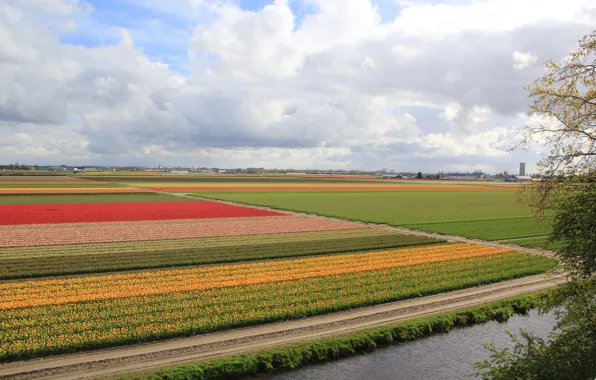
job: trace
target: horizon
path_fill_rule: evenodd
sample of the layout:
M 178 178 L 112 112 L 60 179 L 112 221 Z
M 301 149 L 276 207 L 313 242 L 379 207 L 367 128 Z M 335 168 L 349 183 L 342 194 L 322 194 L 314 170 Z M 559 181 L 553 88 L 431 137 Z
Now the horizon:
M 327 173 L 308 173 L 311 172 L 361 172 L 365 173 L 410 174 L 420 172 L 425 175 L 436 174 L 469 174 L 480 173 L 484 175 L 498 175 L 511 170 L 505 169 L 499 172 L 488 172 L 477 169 L 468 171 L 464 170 L 460 171 L 454 170 L 440 170 L 427 172 L 421 171 L 415 171 L 401 170 L 389 168 L 380 168 L 367 170 L 361 169 L 352 169 L 348 168 L 344 169 L 320 168 L 282 168 L 253 167 L 249 166 L 245 167 L 227 167 L 215 166 L 211 167 L 203 166 L 164 166 L 160 165 L 156 167 L 152 166 L 136 165 L 113 165 L 91 164 L 78 165 L 74 164 L 38 164 L 18 163 L 4 164 L 0 163 L 0 171 L 11 170 L 3 167 L 15 166 L 20 167 L 57 168 L 83 168 L 128 169 L 133 168 L 148 170 L 187 169 L 194 170 L 205 169 L 212 170 L 216 169 L 223 170 L 247 170 L 252 169 L 263 170 L 271 172 L 287 172 L 284 174 L 329 174 Z M 246 173 L 258 175 L 262 173 Z M 510 174 L 515 175 L 515 169 Z M 125 170 L 133 173 L 135 171 Z M 529 174 L 534 176 L 534 173 Z

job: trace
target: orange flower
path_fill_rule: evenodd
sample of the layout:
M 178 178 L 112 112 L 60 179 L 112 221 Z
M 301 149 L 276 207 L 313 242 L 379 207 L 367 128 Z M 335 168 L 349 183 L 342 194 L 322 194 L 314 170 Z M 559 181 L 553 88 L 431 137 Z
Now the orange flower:
M 512 250 L 466 244 L 442 244 L 438 245 L 413 248 L 385 250 L 373 252 L 252 263 L 227 265 L 134 273 L 66 278 L 48 280 L 12 282 L 0 284 L 0 310 L 25 307 L 136 296 L 199 290 L 319 277 L 408 266 L 474 257 L 508 253 Z

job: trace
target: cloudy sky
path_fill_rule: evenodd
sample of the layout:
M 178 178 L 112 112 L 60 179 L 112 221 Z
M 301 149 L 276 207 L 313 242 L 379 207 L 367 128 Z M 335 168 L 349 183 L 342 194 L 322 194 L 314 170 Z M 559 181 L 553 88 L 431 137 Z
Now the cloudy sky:
M 527 101 L 523 87 L 542 74 L 545 59 L 561 60 L 596 23 L 596 2 L 592 0 L 431 0 L 427 1 L 369 0 L 1 0 L 0 5 L 0 163 L 77 164 L 117 164 L 287 168 L 388 169 L 430 172 L 456 170 L 514 171 L 521 160 L 531 169 L 540 156 L 540 145 L 529 151 L 509 151 L 516 141 L 517 128 L 540 121 L 526 117 Z

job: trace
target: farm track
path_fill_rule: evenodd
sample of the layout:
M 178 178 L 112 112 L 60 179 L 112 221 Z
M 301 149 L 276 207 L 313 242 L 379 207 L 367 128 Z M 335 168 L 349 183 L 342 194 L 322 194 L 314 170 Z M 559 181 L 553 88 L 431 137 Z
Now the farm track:
M 99 350 L 76 354 L 37 359 L 0 365 L 0 379 L 61 379 L 65 380 L 86 379 L 119 375 L 130 372 L 148 370 L 186 362 L 204 360 L 259 351 L 292 344 L 346 334 L 360 330 L 394 324 L 412 319 L 444 313 L 530 292 L 551 288 L 565 282 L 567 277 L 559 273 L 548 276 L 539 275 L 430 296 L 333 313 L 315 317 L 236 329 L 184 338 L 112 349 Z
M 565 282 L 567 278 L 563 273 L 553 273 L 549 275 L 538 275 L 429 296 L 301 319 L 268 324 L 152 343 L 133 345 L 111 349 L 103 349 L 68 355 L 52 356 L 47 358 L 0 364 L 0 379 L 86 379 L 115 376 L 137 371 L 150 370 L 186 362 L 205 360 L 260 351 L 286 345 L 315 340 L 351 333 L 360 330 L 393 324 L 417 318 L 450 312 L 463 308 L 476 306 L 497 300 L 554 287 Z M 378 224 L 351 222 L 377 228 L 413 235 L 444 239 L 454 242 L 471 243 L 485 246 L 514 249 L 518 251 L 549 256 L 555 255 L 550 251 L 521 247 L 507 244 L 435 234 Z M 287 212 L 296 215 L 346 222 L 345 219 L 326 217 L 305 213 Z M 158 192 L 157 193 L 197 199 L 197 197 L 181 193 Z M 273 208 L 252 206 L 264 210 L 279 211 Z M 218 201 L 233 205 L 241 205 L 234 202 Z

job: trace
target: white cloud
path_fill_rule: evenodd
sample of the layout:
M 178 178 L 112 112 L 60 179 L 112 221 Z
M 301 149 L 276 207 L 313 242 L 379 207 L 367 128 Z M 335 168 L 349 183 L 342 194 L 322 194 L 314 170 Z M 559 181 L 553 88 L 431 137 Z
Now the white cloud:
M 528 68 L 532 68 L 536 64 L 538 57 L 528 52 L 523 52 L 513 51 L 513 62 L 514 60 L 513 68 L 516 70 L 522 70 Z
M 589 32 L 596 12 L 596 4 L 589 1 L 571 0 L 562 8 L 554 2 L 490 0 L 454 5 L 409 3 L 392 22 L 382 23 L 377 7 L 368 0 L 303 0 L 312 12 L 297 20 L 287 1 L 278 0 L 258 11 L 241 10 L 233 1 L 175 1 L 167 4 L 154 0 L 136 2 L 148 9 L 193 21 L 192 35 L 164 35 L 188 47 L 189 62 L 178 72 L 144 48 L 147 39 L 125 25 L 114 31 L 121 39 L 91 47 L 62 43 L 62 33 L 88 32 L 94 15 L 85 1 L 25 0 L 0 7 L 0 129 L 0 161 L 73 162 L 156 164 L 235 166 L 362 168 L 392 167 L 404 170 L 435 170 L 477 165 L 499 171 L 509 162 L 536 160 L 534 153 L 507 153 L 515 140 L 516 127 L 524 124 L 527 99 L 522 87 L 534 80 L 537 57 L 557 59 L 566 55 L 583 33 Z
M 570 0 L 565 2 L 565 6 L 561 6 L 561 2 L 556 0 L 481 0 L 460 5 L 419 3 L 409 2 L 401 3 L 406 7 L 394 21 L 394 27 L 403 35 L 434 39 L 440 39 L 462 34 L 466 32 L 497 33 L 510 32 L 519 28 L 549 23 L 578 23 L 588 26 L 595 21 L 594 14 L 590 14 L 585 10 L 593 9 L 594 5 L 591 0 Z

